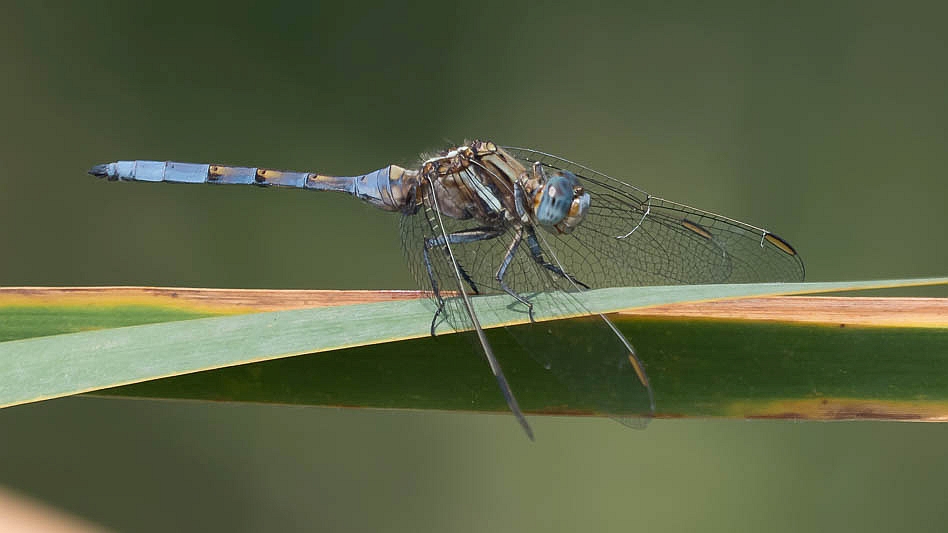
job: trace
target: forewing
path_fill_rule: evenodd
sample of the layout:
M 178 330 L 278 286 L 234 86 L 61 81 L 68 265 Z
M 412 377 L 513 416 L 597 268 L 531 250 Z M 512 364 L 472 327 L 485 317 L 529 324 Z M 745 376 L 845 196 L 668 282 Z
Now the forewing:
M 733 219 L 652 196 L 638 188 L 589 168 L 549 154 L 528 149 L 504 147 L 507 151 L 528 165 L 538 161 L 547 168 L 567 170 L 577 174 L 592 198 L 587 218 L 571 234 L 546 237 L 550 250 L 576 279 L 593 288 L 614 286 L 801 281 L 804 276 L 803 261 L 791 245 L 771 232 Z

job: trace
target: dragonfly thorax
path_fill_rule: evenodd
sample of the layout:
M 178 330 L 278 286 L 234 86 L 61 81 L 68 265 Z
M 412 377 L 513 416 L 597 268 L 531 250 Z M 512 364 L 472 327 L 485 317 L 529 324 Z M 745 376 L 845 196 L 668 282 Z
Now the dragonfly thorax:
M 419 184 L 421 201 L 442 214 L 458 220 L 475 219 L 489 227 L 499 227 L 509 224 L 533 223 L 555 234 L 568 234 L 582 223 L 590 206 L 590 197 L 575 174 L 569 171 L 557 169 L 547 173 L 543 165 L 535 164 L 531 172 L 511 154 L 489 141 L 473 141 L 468 145 L 455 147 L 425 161 L 417 174 L 424 177 Z

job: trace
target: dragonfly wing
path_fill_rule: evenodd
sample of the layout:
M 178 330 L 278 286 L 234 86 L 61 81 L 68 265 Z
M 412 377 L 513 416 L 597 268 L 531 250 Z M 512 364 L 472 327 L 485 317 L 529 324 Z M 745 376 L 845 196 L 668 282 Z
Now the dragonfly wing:
M 577 400 L 569 408 L 611 415 L 626 424 L 624 417 L 648 415 L 655 410 L 645 370 L 628 342 L 605 317 L 590 313 L 572 293 L 581 288 L 541 265 L 549 257 L 542 252 L 546 246 L 539 236 L 535 237 L 540 258 L 531 253 L 530 230 L 510 259 L 504 279 L 509 287 L 532 303 L 537 323 L 505 328 L 508 333 L 538 362 L 569 388 Z M 493 322 L 505 321 L 476 297 L 470 299 L 471 309 L 458 294 L 462 290 L 479 295 L 504 294 L 496 274 L 518 232 L 508 226 L 493 238 L 455 244 L 448 250 L 429 250 L 427 261 L 444 298 L 444 306 L 437 319 L 439 323 L 457 331 L 471 329 L 471 317 Z M 435 213 L 420 213 L 402 218 L 402 238 L 409 265 L 418 284 L 430 291 L 431 283 L 422 243 L 432 235 L 452 235 L 470 231 L 473 222 L 440 217 Z M 521 313 L 522 321 L 528 321 L 528 307 L 511 297 L 508 309 Z M 544 321 L 550 317 L 585 316 L 578 320 Z M 443 291 L 454 291 L 451 298 Z
M 428 291 L 435 306 L 435 313 L 432 325 L 433 334 L 440 319 L 456 332 L 472 331 L 498 384 L 506 403 L 529 438 L 534 439 L 533 432 L 522 411 L 497 359 L 482 327 L 473 300 L 467 292 L 478 293 L 481 277 L 470 274 L 481 265 L 459 260 L 457 253 L 469 250 L 468 246 L 486 243 L 496 240 L 494 233 L 462 226 L 459 221 L 441 215 L 437 209 L 437 199 L 433 194 L 430 203 L 435 209 L 423 209 L 415 214 L 402 216 L 401 232 L 403 246 L 416 281 L 424 290 Z M 471 254 L 464 254 L 463 259 L 469 259 Z
M 653 196 L 631 185 L 579 164 L 542 152 L 520 148 L 504 148 L 527 164 L 538 162 L 548 168 L 567 170 L 576 174 L 592 197 L 587 218 L 570 234 L 547 238 L 548 246 L 573 276 L 590 287 L 684 284 L 801 281 L 804 277 L 804 263 L 794 248 L 772 232 L 733 219 Z
M 604 315 L 590 313 L 575 295 L 561 290 L 537 295 L 532 299 L 537 317 L 549 315 L 585 315 L 578 318 L 544 321 L 506 328 L 508 333 L 545 368 L 570 390 L 575 399 L 567 408 L 575 412 L 587 412 L 610 416 L 623 424 L 642 428 L 655 411 L 655 403 L 645 367 L 626 338 Z

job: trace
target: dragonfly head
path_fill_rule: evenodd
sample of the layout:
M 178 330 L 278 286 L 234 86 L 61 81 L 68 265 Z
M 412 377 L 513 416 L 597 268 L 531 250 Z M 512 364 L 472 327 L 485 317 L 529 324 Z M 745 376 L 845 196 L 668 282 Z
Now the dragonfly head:
M 563 234 L 570 233 L 583 221 L 589 208 L 590 202 L 590 196 L 584 189 L 577 176 L 571 172 L 563 170 L 559 170 L 546 175 L 545 183 L 535 192 L 534 201 L 534 212 L 538 222 L 542 227 L 555 234 Z

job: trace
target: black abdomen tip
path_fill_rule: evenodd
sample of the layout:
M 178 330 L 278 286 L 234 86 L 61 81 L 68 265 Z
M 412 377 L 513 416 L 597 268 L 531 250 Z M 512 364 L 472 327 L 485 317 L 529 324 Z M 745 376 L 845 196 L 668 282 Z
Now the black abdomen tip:
M 100 164 L 92 167 L 88 172 L 91 175 L 98 177 L 108 177 L 108 164 Z

